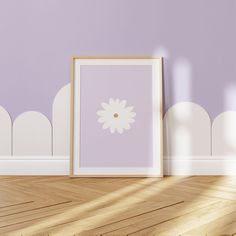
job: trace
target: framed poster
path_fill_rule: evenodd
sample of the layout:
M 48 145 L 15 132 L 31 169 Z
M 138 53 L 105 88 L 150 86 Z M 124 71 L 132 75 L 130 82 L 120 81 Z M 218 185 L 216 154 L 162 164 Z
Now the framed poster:
M 117 57 L 113 58 L 107 57 L 100 58 L 96 57 L 73 57 L 72 76 L 71 137 L 71 176 L 156 176 L 160 177 L 163 175 L 162 150 L 162 58 L 142 57 Z

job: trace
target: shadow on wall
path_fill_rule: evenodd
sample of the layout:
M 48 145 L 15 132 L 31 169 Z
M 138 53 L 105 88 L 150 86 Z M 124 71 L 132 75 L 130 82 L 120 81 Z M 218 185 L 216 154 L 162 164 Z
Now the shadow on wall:
M 56 96 L 53 103 L 53 110 L 52 125 L 46 116 L 41 113 L 33 111 L 25 112 L 19 115 L 15 120 L 13 124 L 7 111 L 2 107 L 0 107 L 0 156 L 52 156 L 50 155 L 59 156 L 69 156 L 70 128 L 70 84 L 68 84 L 59 91 Z

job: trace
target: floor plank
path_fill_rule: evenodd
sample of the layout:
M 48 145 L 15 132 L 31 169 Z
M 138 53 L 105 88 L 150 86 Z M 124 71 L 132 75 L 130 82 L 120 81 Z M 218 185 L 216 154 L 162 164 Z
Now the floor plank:
M 163 236 L 201 236 L 236 235 L 236 177 L 222 176 L 198 176 L 154 178 L 74 178 L 55 176 L 0 176 L 0 235 L 9 236 L 49 236 L 53 235 L 62 236 L 78 235 L 82 236 L 105 235 L 103 236 L 136 235 L 150 236 L 154 235 Z

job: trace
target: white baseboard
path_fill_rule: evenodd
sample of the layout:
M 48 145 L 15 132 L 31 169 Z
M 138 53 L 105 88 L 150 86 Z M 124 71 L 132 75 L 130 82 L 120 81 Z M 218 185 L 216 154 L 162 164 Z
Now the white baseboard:
M 11 157 L 0 157 L 0 175 L 69 175 L 69 157 L 65 156 L 40 156 L 36 157 L 26 156 L 17 156 Z M 148 176 L 153 177 L 160 176 L 155 173 L 159 172 L 153 168 L 80 168 L 80 176 L 86 177 L 95 176 Z
M 38 157 L 20 156 L 10 156 L 6 157 L 1 157 L 0 160 L 0 175 L 69 175 L 69 158 L 66 156 L 43 156 Z
M 226 159 L 213 158 L 212 156 L 212 159 L 202 160 L 164 160 L 164 174 L 167 175 L 187 175 L 185 176 L 192 175 L 236 175 L 236 159 L 224 158 Z
M 35 157 L 17 156 L 19 157 L 11 157 L 0 157 L 0 175 L 69 175 L 69 157 L 65 156 Z M 184 176 L 193 175 L 236 175 L 236 159 L 232 158 L 225 158 L 221 159 L 211 157 L 207 159 L 195 160 L 172 160 L 168 159 L 164 160 L 164 174 L 167 175 L 186 175 Z

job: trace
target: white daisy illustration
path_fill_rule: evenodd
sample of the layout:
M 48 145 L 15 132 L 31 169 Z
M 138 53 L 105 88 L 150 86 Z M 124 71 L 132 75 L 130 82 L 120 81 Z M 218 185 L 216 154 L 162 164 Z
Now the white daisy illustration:
M 98 121 L 99 123 L 103 123 L 102 129 L 107 129 L 109 128 L 111 133 L 113 133 L 117 132 L 121 134 L 122 134 L 124 130 L 127 130 L 131 128 L 130 124 L 134 122 L 135 122 L 134 118 L 136 115 L 136 113 L 132 111 L 134 107 L 130 106 L 126 106 L 127 102 L 124 100 L 114 99 L 110 98 L 108 103 L 101 103 L 101 105 L 104 110 L 101 110 L 97 111 L 97 115 L 99 116 Z

